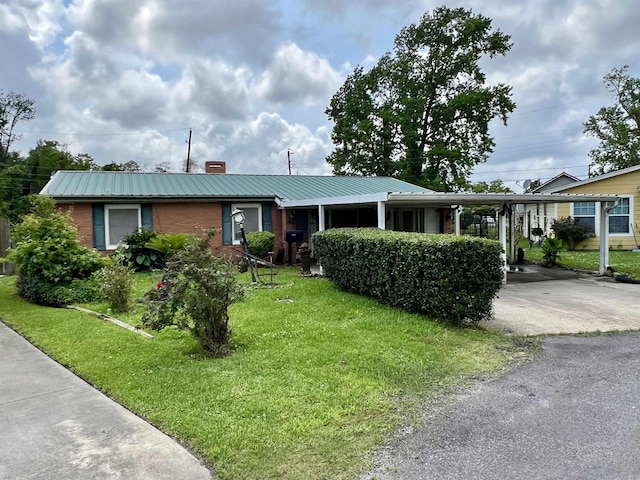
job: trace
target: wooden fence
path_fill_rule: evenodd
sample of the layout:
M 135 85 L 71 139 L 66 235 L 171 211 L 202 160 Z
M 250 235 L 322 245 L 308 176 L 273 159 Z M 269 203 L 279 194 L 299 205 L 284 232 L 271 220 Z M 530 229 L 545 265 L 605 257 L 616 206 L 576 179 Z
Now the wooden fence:
M 7 254 L 7 250 L 10 246 L 10 224 L 8 219 L 0 218 L 0 258 L 4 258 Z M 13 271 L 13 264 L 6 262 L 0 262 L 0 274 L 4 275 L 7 274 L 11 274 Z

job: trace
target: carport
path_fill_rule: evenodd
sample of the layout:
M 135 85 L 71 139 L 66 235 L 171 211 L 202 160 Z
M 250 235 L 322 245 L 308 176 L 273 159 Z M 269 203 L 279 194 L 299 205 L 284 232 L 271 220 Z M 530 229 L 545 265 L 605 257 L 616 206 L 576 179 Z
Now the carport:
M 515 262 L 515 229 L 513 212 L 517 204 L 543 204 L 585 202 L 597 202 L 600 206 L 600 260 L 599 273 L 604 274 L 609 263 L 608 237 L 609 225 L 609 213 L 617 204 L 617 195 L 576 194 L 565 194 L 465 193 L 422 192 L 418 193 L 388 192 L 366 195 L 360 195 L 294 200 L 277 199 L 278 204 L 281 208 L 318 207 L 318 231 L 325 230 L 325 210 L 330 207 L 345 205 L 377 205 L 377 227 L 386 230 L 388 208 L 403 205 L 416 205 L 428 207 L 451 208 L 456 214 L 456 234 L 460 234 L 459 227 L 459 216 L 463 206 L 480 205 L 495 206 L 497 213 L 499 240 L 503 247 L 503 256 L 505 272 L 504 280 L 506 283 L 506 273 L 509 264 Z

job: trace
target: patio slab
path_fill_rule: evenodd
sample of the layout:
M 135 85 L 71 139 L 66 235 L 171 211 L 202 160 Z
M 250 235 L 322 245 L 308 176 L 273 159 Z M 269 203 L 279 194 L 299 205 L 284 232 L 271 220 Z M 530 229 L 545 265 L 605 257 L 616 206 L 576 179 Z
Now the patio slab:
M 494 302 L 494 318 L 484 324 L 489 328 L 495 328 L 507 333 L 527 335 L 566 334 L 592 332 L 602 332 L 640 330 L 640 285 L 621 283 L 609 278 L 559 269 L 546 269 L 534 266 L 524 266 L 524 272 L 509 272 L 508 282 L 500 291 Z

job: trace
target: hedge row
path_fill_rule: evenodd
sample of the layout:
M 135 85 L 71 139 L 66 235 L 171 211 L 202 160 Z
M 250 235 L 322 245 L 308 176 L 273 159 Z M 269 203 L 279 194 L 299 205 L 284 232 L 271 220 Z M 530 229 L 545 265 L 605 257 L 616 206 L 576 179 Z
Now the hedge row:
M 341 289 L 376 298 L 389 305 L 409 311 L 420 313 L 435 319 L 449 321 L 459 324 L 465 321 L 480 321 L 492 315 L 492 302 L 502 284 L 503 273 L 500 244 L 490 240 L 466 236 L 438 235 L 386 231 L 375 229 L 332 229 L 314 234 L 313 239 L 314 250 L 328 278 L 335 282 Z

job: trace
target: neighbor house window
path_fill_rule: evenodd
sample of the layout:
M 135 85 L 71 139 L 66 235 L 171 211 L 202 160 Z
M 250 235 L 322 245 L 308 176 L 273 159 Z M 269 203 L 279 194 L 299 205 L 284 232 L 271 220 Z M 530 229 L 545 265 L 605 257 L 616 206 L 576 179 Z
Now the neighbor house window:
M 630 234 L 630 198 L 620 198 L 618 206 L 609 212 L 609 233 L 616 234 Z
M 105 225 L 106 249 L 113 249 L 117 248 L 118 244 L 123 243 L 124 237 L 130 234 L 141 227 L 141 210 L 140 205 L 105 205 Z
M 577 223 L 588 227 L 591 233 L 596 233 L 596 206 L 595 202 L 575 202 L 573 205 L 573 216 Z
M 237 208 L 243 211 L 245 217 L 244 228 L 245 232 L 262 231 L 262 206 L 259 204 L 232 204 L 232 211 Z M 233 222 L 232 221 L 233 241 L 234 244 L 240 244 L 241 234 L 240 226 Z

